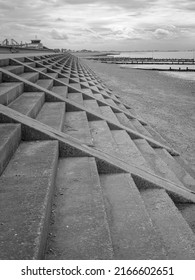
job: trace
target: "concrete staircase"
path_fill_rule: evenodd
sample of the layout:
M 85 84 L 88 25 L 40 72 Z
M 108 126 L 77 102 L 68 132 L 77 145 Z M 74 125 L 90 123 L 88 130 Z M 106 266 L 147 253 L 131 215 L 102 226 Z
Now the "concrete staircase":
M 68 53 L 0 60 L 0 214 L 0 259 L 195 259 L 195 174 L 188 164 L 167 144 L 165 140 L 146 123 L 137 116 L 131 106 L 122 103 L 119 96 L 106 87 L 98 77 L 82 61 Z

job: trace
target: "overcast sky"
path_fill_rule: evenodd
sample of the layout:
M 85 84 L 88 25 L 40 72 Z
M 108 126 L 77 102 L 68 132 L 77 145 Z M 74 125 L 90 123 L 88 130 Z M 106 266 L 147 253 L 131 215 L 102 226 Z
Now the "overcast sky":
M 13 38 L 17 41 L 28 42 L 36 36 L 41 39 L 44 44 L 49 47 L 61 47 L 74 49 L 113 50 L 149 50 L 158 49 L 162 50 L 177 49 L 183 50 L 187 49 L 195 49 L 195 0 L 94 0 L 0 0 L 0 42 L 7 38 Z

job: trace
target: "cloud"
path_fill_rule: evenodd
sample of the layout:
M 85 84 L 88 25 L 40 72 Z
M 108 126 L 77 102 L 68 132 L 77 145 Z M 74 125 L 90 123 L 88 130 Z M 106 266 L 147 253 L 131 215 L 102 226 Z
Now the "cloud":
M 12 0 L 0 0 L 0 38 L 7 36 L 12 37 L 18 41 L 23 40 L 28 41 L 36 35 L 42 39 L 45 45 L 60 45 L 65 40 L 69 47 L 79 47 L 83 44 L 94 49 L 98 43 L 102 48 L 105 46 L 118 46 L 122 49 L 126 46 L 131 46 L 134 40 L 138 49 L 142 47 L 141 41 L 151 47 L 155 43 L 160 47 L 163 41 L 169 42 L 177 39 L 177 48 L 179 44 L 185 38 L 186 49 L 195 44 L 195 0 L 189 0 L 110 0 L 14 0 L 14 5 Z M 131 39 L 131 45 L 128 43 Z
M 51 38 L 57 40 L 68 40 L 68 36 L 64 33 L 60 33 L 60 32 L 54 29 L 51 31 Z
M 154 35 L 157 39 L 161 39 L 166 38 L 170 35 L 170 31 L 169 31 L 165 29 L 159 28 L 154 31 Z

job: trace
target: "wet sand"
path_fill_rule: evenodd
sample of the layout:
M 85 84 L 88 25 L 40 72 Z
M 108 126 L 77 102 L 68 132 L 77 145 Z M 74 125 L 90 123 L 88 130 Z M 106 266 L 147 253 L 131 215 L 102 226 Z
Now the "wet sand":
M 185 73 L 176 73 L 166 72 L 152 71 L 133 69 L 122 69 L 118 66 L 113 64 L 103 64 L 103 63 L 84 60 L 84 63 L 88 64 L 91 69 L 95 71 L 100 78 L 115 92 L 119 94 L 124 102 L 133 107 L 138 115 L 147 122 L 166 139 L 169 144 L 179 152 L 184 159 L 188 160 L 191 166 L 195 169 L 195 73 L 191 73 L 186 79 Z

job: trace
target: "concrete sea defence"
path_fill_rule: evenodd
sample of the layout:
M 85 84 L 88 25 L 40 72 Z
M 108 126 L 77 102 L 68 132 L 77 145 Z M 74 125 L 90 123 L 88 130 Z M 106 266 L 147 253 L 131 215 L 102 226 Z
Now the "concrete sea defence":
M 169 147 L 168 143 L 144 121 L 136 115 L 132 107 L 121 102 L 121 98 L 105 85 L 90 68 L 73 55 L 67 53 L 63 54 L 53 54 L 33 55 L 26 57 L 0 59 L 0 173 L 0 259 L 195 259 L 194 217 L 195 205 L 195 173 L 174 149 Z

